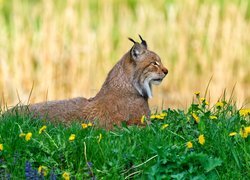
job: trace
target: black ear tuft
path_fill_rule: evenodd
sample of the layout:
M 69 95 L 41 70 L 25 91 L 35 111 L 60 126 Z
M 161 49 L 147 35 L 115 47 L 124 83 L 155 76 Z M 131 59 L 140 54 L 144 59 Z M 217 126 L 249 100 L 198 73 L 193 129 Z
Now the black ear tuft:
M 144 40 L 143 39 L 140 34 L 139 36 L 141 40 L 141 44 L 146 48 L 147 48 L 147 42 Z
M 137 42 L 132 39 L 133 38 L 128 37 L 129 40 L 131 41 L 135 44 Z

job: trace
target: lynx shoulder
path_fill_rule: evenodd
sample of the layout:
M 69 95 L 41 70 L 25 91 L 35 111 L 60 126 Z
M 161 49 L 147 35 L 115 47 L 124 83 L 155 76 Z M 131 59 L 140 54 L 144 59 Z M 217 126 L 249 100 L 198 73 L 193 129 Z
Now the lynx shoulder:
M 152 98 L 152 90 L 151 86 L 160 84 L 169 71 L 163 66 L 163 65 L 159 56 L 154 52 L 148 49 L 146 41 L 139 36 L 141 40 L 141 44 L 130 38 L 128 39 L 133 42 L 133 46 L 117 63 L 111 70 L 100 90 L 95 97 L 89 99 L 83 98 L 77 98 L 66 100 L 44 102 L 30 105 L 29 109 L 34 115 L 54 121 L 62 121 L 68 123 L 75 120 L 80 121 L 90 121 L 108 129 L 112 128 L 114 124 L 119 126 L 124 120 L 128 125 L 133 124 L 139 124 L 140 120 L 143 115 L 149 115 L 150 111 L 148 103 L 148 98 Z

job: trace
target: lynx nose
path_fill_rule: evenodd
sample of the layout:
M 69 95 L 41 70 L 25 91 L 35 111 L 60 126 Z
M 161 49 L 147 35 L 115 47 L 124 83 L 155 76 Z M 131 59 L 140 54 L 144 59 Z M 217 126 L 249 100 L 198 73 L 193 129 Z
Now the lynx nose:
M 165 75 L 169 74 L 168 73 L 168 69 L 164 68 L 162 70 Z

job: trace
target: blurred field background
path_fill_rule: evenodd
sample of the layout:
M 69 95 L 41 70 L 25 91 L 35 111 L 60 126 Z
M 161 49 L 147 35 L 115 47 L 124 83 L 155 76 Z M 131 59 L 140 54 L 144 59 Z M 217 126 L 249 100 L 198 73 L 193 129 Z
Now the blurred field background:
M 144 0 L 130 0 L 126 1 L 112 0 L 57 0 L 51 1 L 47 0 L 0 0 L 0 96 L 2 104 L 14 105 L 18 103 L 20 99 L 23 103 L 27 103 L 33 85 L 33 90 L 30 102 L 37 102 L 46 100 L 63 99 L 80 96 L 89 97 L 93 96 L 97 93 L 105 79 L 108 72 L 119 59 L 131 48 L 132 44 L 126 37 L 131 37 L 137 40 L 140 33 L 148 43 L 149 48 L 159 54 L 164 64 L 169 70 L 169 74 L 160 86 L 154 88 L 154 99 L 149 101 L 152 108 L 165 106 L 164 108 L 172 107 L 184 108 L 188 106 L 192 100 L 194 91 L 200 91 L 203 96 L 210 78 L 212 77 L 207 97 L 213 102 L 218 100 L 226 88 L 229 96 L 235 85 L 234 96 L 240 107 L 250 101 L 250 2 L 246 0 L 209 0 L 205 1 L 199 0 L 160 0 L 156 1 Z

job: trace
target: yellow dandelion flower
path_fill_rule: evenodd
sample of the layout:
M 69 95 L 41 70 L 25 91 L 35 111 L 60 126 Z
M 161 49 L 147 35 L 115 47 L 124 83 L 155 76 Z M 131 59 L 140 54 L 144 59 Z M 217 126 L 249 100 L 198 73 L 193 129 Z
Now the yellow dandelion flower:
M 74 141 L 76 136 L 75 134 L 71 134 L 69 138 L 69 141 Z
M 163 112 L 159 115 L 165 118 L 167 115 L 167 113 L 165 112 Z
M 198 141 L 202 146 L 205 142 L 205 138 L 203 134 L 198 137 Z
M 156 115 L 152 115 L 151 114 L 150 119 L 156 119 Z
M 216 105 L 217 108 L 222 108 L 224 105 L 224 103 L 222 102 L 217 102 Z
M 145 124 L 144 123 L 146 119 L 145 115 L 144 114 L 141 118 L 141 124 Z
M 21 133 L 20 132 L 19 137 L 21 137 L 21 138 L 26 136 L 26 134 L 25 133 Z
M 88 126 L 88 124 L 84 123 L 81 124 L 81 125 L 83 129 L 86 129 Z
M 70 174 L 68 172 L 64 172 L 62 175 L 62 178 L 65 180 L 70 180 Z
M 161 130 L 162 130 L 166 129 L 169 125 L 170 124 L 164 124 L 161 126 Z
M 30 132 L 25 135 L 25 139 L 26 141 L 30 141 L 32 136 L 32 133 Z
M 210 116 L 209 118 L 212 120 L 216 120 L 217 118 L 217 116 Z
M 196 91 L 198 92 L 194 92 L 194 93 L 196 96 L 200 96 L 200 92 Z
M 202 102 L 205 102 L 207 100 L 204 98 L 200 98 L 201 103 Z
M 228 135 L 230 136 L 234 136 L 238 134 L 236 132 L 232 132 Z
M 98 139 L 98 143 L 100 143 L 102 139 L 102 134 L 100 132 Z
M 48 168 L 45 166 L 39 166 L 38 171 L 38 173 L 44 175 L 42 176 L 47 176 L 48 172 Z
M 240 133 L 240 134 L 243 138 L 247 138 L 250 133 L 250 126 L 246 127 L 241 128 Z
M 160 115 L 156 115 L 156 119 L 163 120 L 164 118 L 164 117 Z
M 250 115 L 250 109 L 242 109 L 239 111 L 240 115 L 241 116 L 245 117 L 249 115 Z
M 187 148 L 190 148 L 188 149 L 193 148 L 193 145 L 191 141 L 190 141 L 186 143 Z
M 205 100 L 207 99 L 204 98 L 200 98 L 200 100 L 203 104 L 208 105 L 210 104 Z
M 200 118 L 196 115 L 198 114 L 192 113 L 192 116 L 196 122 L 197 123 L 199 123 L 200 122 Z
M 45 126 L 42 126 L 39 130 L 39 134 L 40 134 L 46 130 L 47 126 L 43 125 Z
M 156 119 L 163 120 L 167 115 L 167 113 L 165 112 L 160 113 L 162 114 L 155 114 L 150 116 L 150 119 Z
M 94 125 L 90 122 L 86 125 L 88 125 L 88 127 L 92 127 Z
M 3 151 L 3 144 L 0 144 L 0 151 Z
M 250 126 L 246 127 L 245 126 L 245 131 L 250 134 Z

